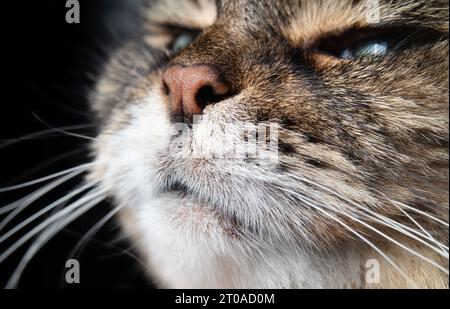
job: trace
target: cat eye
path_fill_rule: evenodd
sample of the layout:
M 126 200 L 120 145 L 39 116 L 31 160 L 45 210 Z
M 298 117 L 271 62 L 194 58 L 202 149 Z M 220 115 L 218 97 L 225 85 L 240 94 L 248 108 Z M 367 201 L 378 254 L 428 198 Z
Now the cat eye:
M 340 53 L 339 57 L 343 59 L 352 59 L 365 57 L 372 56 L 383 56 L 389 53 L 391 47 L 392 47 L 388 40 L 377 40 L 373 41 L 365 42 L 360 43 L 353 47 L 347 48 Z
M 315 50 L 321 53 L 327 54 L 335 57 L 341 59 L 349 60 L 373 57 L 381 57 L 393 54 L 397 54 L 409 50 L 421 47 L 429 44 L 437 42 L 445 38 L 441 34 L 436 31 L 425 28 L 412 28 L 398 27 L 400 28 L 368 29 L 353 29 L 341 35 L 334 35 L 328 36 L 320 40 L 316 46 Z
M 194 42 L 197 37 L 199 33 L 198 31 L 188 30 L 180 30 L 175 36 L 173 40 L 170 44 L 169 48 L 173 53 L 177 53 L 187 47 L 192 43 Z

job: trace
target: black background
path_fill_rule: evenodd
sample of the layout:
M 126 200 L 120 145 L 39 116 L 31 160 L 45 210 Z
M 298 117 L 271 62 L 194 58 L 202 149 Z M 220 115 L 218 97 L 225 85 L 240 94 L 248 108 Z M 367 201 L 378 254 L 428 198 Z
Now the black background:
M 65 0 L 40 0 L 33 1 L 4 1 L 0 10 L 4 30 L 2 49 L 2 98 L 0 106 L 0 187 L 20 183 L 60 171 L 88 161 L 88 141 L 58 133 L 50 134 L 2 147 L 12 139 L 56 127 L 95 124 L 95 119 L 89 111 L 87 99 L 97 77 L 111 52 L 133 34 L 138 20 L 131 0 L 80 0 L 81 24 L 67 24 L 65 18 L 67 10 Z M 93 239 L 79 257 L 81 268 L 81 285 L 67 285 L 64 280 L 65 264 L 69 254 L 83 234 L 112 209 L 108 203 L 103 203 L 68 227 L 40 251 L 24 272 L 19 287 L 60 288 L 96 287 L 105 288 L 137 288 L 152 287 L 131 255 L 130 244 L 123 241 L 112 241 L 121 235 L 115 222 L 108 223 Z M 62 196 L 78 185 L 83 180 L 79 178 L 43 197 L 12 221 L 0 235 L 28 216 Z M 26 251 L 28 244 L 0 265 L 0 286 L 4 285 Z M 0 195 L 0 207 L 14 201 L 40 188 L 36 187 Z M 0 246 L 0 254 L 27 231 L 41 221 L 37 221 L 19 234 Z M 86 128 L 75 132 L 89 136 L 95 136 L 95 129 Z M 6 217 L 0 215 L 0 221 Z
M 81 7 L 81 23 L 69 25 L 65 21 L 65 0 L 40 0 L 36 1 L 3 1 L 0 5 L 0 18 L 3 23 L 1 68 L 2 80 L 0 110 L 0 187 L 27 181 L 87 162 L 87 141 L 60 134 L 20 142 L 5 148 L 1 146 L 6 140 L 49 129 L 41 120 L 55 127 L 95 123 L 88 109 L 87 96 L 110 53 L 126 39 L 132 36 L 137 17 L 129 4 L 134 0 L 79 0 Z M 111 242 L 121 234 L 115 223 L 111 222 L 102 229 L 83 251 L 79 259 L 81 264 L 81 285 L 67 285 L 64 280 L 65 264 L 69 254 L 79 241 L 80 236 L 111 210 L 110 204 L 104 203 L 67 228 L 39 252 L 24 273 L 19 288 L 147 288 L 152 287 L 134 258 L 128 255 L 130 244 L 125 242 Z M 376 304 L 382 301 L 391 305 L 420 304 L 420 300 L 426 300 L 429 305 L 447 295 L 433 293 L 430 298 L 423 298 L 423 293 L 414 292 L 400 294 L 389 293 L 390 297 L 381 297 L 368 292 L 360 293 L 359 304 Z M 73 189 L 82 179 L 77 179 L 42 199 L 9 225 L 10 228 L 31 214 Z M 359 298 L 347 292 L 336 294 L 328 292 L 327 296 L 312 294 L 311 301 L 347 305 Z M 0 287 L 4 286 L 26 250 L 25 246 L 4 263 L 0 264 Z M 303 302 L 306 306 L 304 293 L 278 291 L 277 303 L 284 299 L 296 303 Z M 20 198 L 36 189 L 34 188 L 0 195 L 0 207 Z M 173 303 L 178 293 L 160 294 L 167 304 Z M 28 230 L 4 244 L 0 244 L 0 254 Z M 67 153 L 64 159 L 48 164 L 42 164 Z M 76 133 L 93 136 L 95 131 L 83 130 Z M 203 295 L 202 291 L 192 291 L 190 295 Z M 46 306 L 50 298 L 42 293 Z

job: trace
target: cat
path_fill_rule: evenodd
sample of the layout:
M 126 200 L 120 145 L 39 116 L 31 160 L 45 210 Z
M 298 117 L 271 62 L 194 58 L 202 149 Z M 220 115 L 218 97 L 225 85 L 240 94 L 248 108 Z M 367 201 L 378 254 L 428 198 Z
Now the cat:
M 88 179 L 97 182 L 121 206 L 118 217 L 124 231 L 137 245 L 146 265 L 146 270 L 161 288 L 448 288 L 448 2 L 444 1 L 218 0 L 170 0 L 166 1 L 147 1 L 141 10 L 143 22 L 139 38 L 130 42 L 111 58 L 92 99 L 92 106 L 101 124 L 100 134 L 93 145 L 95 163 Z M 236 148 L 245 148 L 249 139 L 241 134 L 248 124 L 275 124 L 277 129 L 258 136 L 260 143 L 276 132 L 277 156 L 275 161 L 262 157 L 222 156 L 225 140 L 232 139 Z M 179 123 L 192 130 L 180 130 Z M 195 154 L 200 148 L 208 151 Z M 236 130 L 224 130 L 229 125 Z
M 448 1 L 432 0 L 407 1 L 369 0 L 145 0 L 140 4 L 141 26 L 133 38 L 111 56 L 91 97 L 92 110 L 96 116 L 99 132 L 92 144 L 92 162 L 83 167 L 88 172 L 86 189 L 94 188 L 88 199 L 72 208 L 88 209 L 104 198 L 111 198 L 116 205 L 115 212 L 124 234 L 137 246 L 146 274 L 161 288 L 448 288 L 448 69 Z

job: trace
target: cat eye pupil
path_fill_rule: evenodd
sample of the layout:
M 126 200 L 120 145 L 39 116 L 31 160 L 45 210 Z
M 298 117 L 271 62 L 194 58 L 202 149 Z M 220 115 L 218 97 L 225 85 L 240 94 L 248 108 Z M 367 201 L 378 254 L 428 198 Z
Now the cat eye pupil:
M 192 33 L 184 32 L 180 34 L 174 39 L 174 40 L 170 49 L 174 52 L 178 52 L 183 49 L 187 47 L 195 40 L 195 35 Z

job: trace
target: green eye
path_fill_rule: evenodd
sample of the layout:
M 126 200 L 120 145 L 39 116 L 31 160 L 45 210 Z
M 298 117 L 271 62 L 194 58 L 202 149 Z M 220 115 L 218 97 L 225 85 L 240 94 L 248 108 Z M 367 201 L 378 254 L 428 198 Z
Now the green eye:
M 367 57 L 374 56 L 384 56 L 390 52 L 390 43 L 386 40 L 378 40 L 374 41 L 364 42 L 351 47 L 346 49 L 342 51 L 339 57 L 345 59 L 351 59 Z
M 171 51 L 175 53 L 176 53 L 187 47 L 195 40 L 197 36 L 194 32 L 183 32 L 176 36 L 170 47 Z
M 342 33 L 325 35 L 317 41 L 313 47 L 313 51 L 341 59 L 352 60 L 378 58 L 382 58 L 388 56 L 399 56 L 408 52 L 418 51 L 424 48 L 425 46 L 434 44 L 448 40 L 448 35 L 432 28 L 417 26 L 379 26 L 381 27 L 357 28 L 352 28 Z

